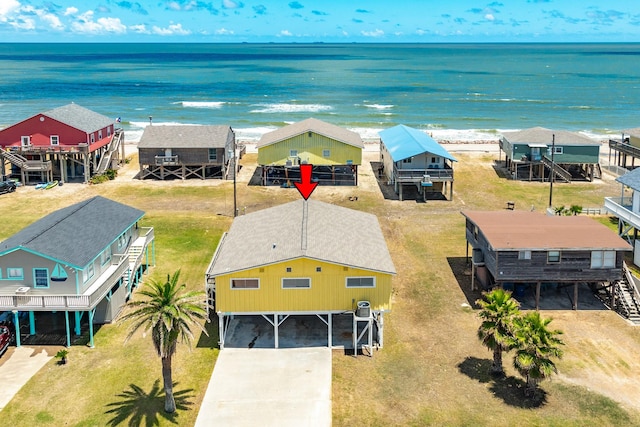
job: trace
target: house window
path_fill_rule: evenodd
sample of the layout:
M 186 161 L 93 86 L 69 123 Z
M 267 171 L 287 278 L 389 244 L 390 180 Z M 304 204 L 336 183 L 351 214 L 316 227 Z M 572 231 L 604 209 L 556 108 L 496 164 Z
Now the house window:
M 108 263 L 111 259 L 111 249 L 109 248 L 107 249 L 101 253 L 100 262 L 102 266 L 103 266 Z
M 411 157 L 409 158 L 404 159 L 403 158 L 402 163 L 409 164 L 412 162 L 412 158 Z
M 307 289 L 311 287 L 311 278 L 282 278 L 282 289 Z
M 292 272 L 292 268 L 290 267 L 286 267 L 286 272 L 288 273 Z
M 107 127 L 107 137 L 110 137 L 111 135 L 111 126 Z
M 34 268 L 34 288 L 49 288 L 49 278 L 48 269 L 44 268 Z
M 93 133 L 91 133 L 90 138 L 90 142 L 93 143 L 95 142 L 95 134 Z
M 23 280 L 24 278 L 23 268 L 7 268 L 7 279 L 12 280 Z
M 330 157 L 330 150 L 328 149 L 324 149 L 323 152 L 322 156 L 326 158 Z
M 375 277 L 346 277 L 346 288 L 371 288 L 375 287 Z
M 473 228 L 473 235 L 475 240 L 477 241 L 478 239 L 478 227 L 474 225 Z
M 292 150 L 294 149 L 290 150 L 290 157 L 297 157 L 298 155 L 298 150 Z
M 57 135 L 51 135 L 50 138 L 50 145 L 55 146 L 59 145 L 59 136 Z
M 616 259 L 616 251 L 592 251 L 591 256 L 591 268 L 614 268 Z
M 95 272 L 93 262 L 87 266 L 83 271 L 83 280 L 85 283 L 93 277 Z
M 126 237 L 126 233 L 124 233 L 118 237 L 118 250 L 120 250 L 125 246 L 126 246 L 127 241 Z
M 215 148 L 209 148 L 208 150 L 208 154 L 209 162 L 213 162 L 217 161 L 217 149 Z
M 99 130 L 98 133 L 98 140 L 101 140 L 103 137 L 102 130 Z
M 561 146 L 557 146 L 553 147 L 553 154 L 563 154 L 563 147 Z
M 559 263 L 560 261 L 560 251 L 548 251 L 548 257 L 547 262 L 550 263 Z
M 521 260 L 530 260 L 531 258 L 531 251 L 529 250 L 520 250 L 518 254 L 518 259 Z
M 439 163 L 438 160 L 438 158 L 436 157 L 431 157 L 431 163 L 434 164 Z
M 31 145 L 31 137 L 29 136 L 21 136 L 21 143 L 22 147 L 27 147 Z
M 259 289 L 259 279 L 255 278 L 253 279 L 231 279 L 231 289 Z
M 322 272 L 322 267 L 316 267 L 316 272 Z

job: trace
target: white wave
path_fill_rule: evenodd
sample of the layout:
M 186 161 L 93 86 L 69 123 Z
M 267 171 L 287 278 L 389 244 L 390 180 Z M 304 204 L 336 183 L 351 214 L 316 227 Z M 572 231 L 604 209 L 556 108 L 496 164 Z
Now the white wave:
M 253 142 L 257 142 L 264 134 L 272 131 L 278 129 L 277 127 L 263 127 L 241 128 L 234 128 L 233 129 L 236 135 L 236 140 L 241 141 Z
M 207 101 L 180 101 L 173 103 L 181 105 L 186 108 L 200 108 L 219 109 L 223 107 L 227 102 Z
M 299 104 L 278 103 L 274 104 L 256 104 L 255 107 L 261 107 L 250 111 L 253 113 L 286 113 L 309 112 L 316 112 L 329 111 L 333 109 L 332 106 L 320 104 Z
M 387 104 L 389 105 L 379 104 L 364 104 L 365 107 L 379 110 L 383 110 L 390 109 L 395 107 L 395 105 Z

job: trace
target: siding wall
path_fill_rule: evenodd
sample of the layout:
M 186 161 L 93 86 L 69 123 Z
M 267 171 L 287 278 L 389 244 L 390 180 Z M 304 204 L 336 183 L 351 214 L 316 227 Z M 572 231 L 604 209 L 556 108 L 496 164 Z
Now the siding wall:
M 362 149 L 312 132 L 310 137 L 308 132 L 258 149 L 258 165 L 284 165 L 289 158 L 291 150 L 297 150 L 300 161 L 315 165 L 345 165 L 349 162 L 354 165 L 360 165 L 362 161 Z M 323 150 L 330 150 L 330 157 L 324 157 L 323 155 Z
M 216 308 L 223 312 L 253 312 L 353 310 L 358 301 L 369 301 L 373 310 L 383 310 L 390 309 L 391 286 L 391 275 L 346 267 L 329 263 L 306 259 L 299 259 L 263 267 L 262 272 L 257 268 L 229 275 L 216 276 Z M 376 288 L 346 288 L 345 277 L 376 277 Z M 260 278 L 260 289 L 230 289 L 231 278 Z M 282 289 L 281 280 L 283 278 L 311 278 L 311 289 Z M 316 272 L 316 267 L 321 267 L 322 272 Z M 287 267 L 293 270 L 289 273 L 285 272 Z

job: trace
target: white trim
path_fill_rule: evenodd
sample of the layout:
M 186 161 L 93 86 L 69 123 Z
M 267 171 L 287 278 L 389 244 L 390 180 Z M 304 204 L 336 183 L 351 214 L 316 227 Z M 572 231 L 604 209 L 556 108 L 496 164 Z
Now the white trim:
M 29 147 L 31 144 L 31 137 L 29 136 L 21 136 L 21 146 L 24 147 Z
M 375 288 L 376 286 L 376 277 L 374 276 L 348 276 L 350 277 L 345 277 L 345 287 L 348 288 L 352 289 L 369 288 Z M 370 285 L 362 286 L 349 286 L 348 282 L 350 278 L 351 279 L 364 279 L 366 278 L 371 278 L 373 281 L 373 285 L 369 286 Z
M 240 290 L 255 290 L 260 289 L 260 278 L 251 278 L 247 277 L 249 278 L 231 278 L 229 282 L 229 285 L 230 289 L 235 291 Z M 246 280 L 244 281 L 250 280 L 254 280 L 258 282 L 258 286 L 257 288 L 251 287 L 252 288 L 242 287 L 238 287 L 238 288 L 233 286 L 233 281 L 236 280 Z
M 50 135 L 50 145 L 54 146 L 58 146 L 60 141 L 59 135 Z
M 285 277 L 281 278 L 281 289 L 311 289 L 312 281 L 310 277 Z M 297 286 L 293 287 L 287 287 L 283 284 L 285 280 L 307 280 L 308 282 L 308 286 L 302 287 Z

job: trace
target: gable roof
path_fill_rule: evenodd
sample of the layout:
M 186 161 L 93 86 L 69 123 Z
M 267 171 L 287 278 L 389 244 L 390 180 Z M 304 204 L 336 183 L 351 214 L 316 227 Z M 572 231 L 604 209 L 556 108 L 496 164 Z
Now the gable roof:
M 37 221 L 0 243 L 0 255 L 16 250 L 21 249 L 61 261 L 76 268 L 83 268 L 144 215 L 143 211 L 128 206 L 99 196 L 91 198 L 54 212 Z
M 41 114 L 66 124 L 70 126 L 83 131 L 89 133 L 102 129 L 114 123 L 113 119 L 80 106 L 74 103 L 73 103 L 53 109 Z
M 635 190 L 640 190 L 640 167 L 628 172 L 623 175 L 616 178 L 615 180 Z
M 535 212 L 507 210 L 503 211 L 462 211 L 463 215 L 476 225 L 494 250 L 632 250 L 631 246 L 614 232 L 602 224 L 586 216 L 550 216 Z
M 350 145 L 360 148 L 364 147 L 363 141 L 358 133 L 340 127 L 314 118 L 309 118 L 302 121 L 288 125 L 274 131 L 263 134 L 256 147 L 261 148 L 310 131 L 338 141 Z
M 145 127 L 137 148 L 224 148 L 227 142 L 231 136 L 232 130 L 230 126 L 226 125 L 154 125 Z
M 451 154 L 436 141 L 425 132 L 403 125 L 398 125 L 391 128 L 380 131 L 379 133 L 382 142 L 391 155 L 394 161 L 400 161 L 424 153 L 428 153 L 454 161 L 457 161 Z
M 555 136 L 555 145 L 601 145 L 600 142 L 578 133 L 561 130 L 552 130 L 541 127 L 534 127 L 532 128 L 510 132 L 502 132 L 502 136 L 511 143 L 523 143 L 542 144 L 550 147 Z
M 345 208 L 314 200 L 299 200 L 235 218 L 230 229 L 219 245 L 207 274 L 215 276 L 299 258 L 309 258 L 346 266 L 391 274 L 395 274 L 395 269 L 389 253 L 376 216 L 371 214 Z

